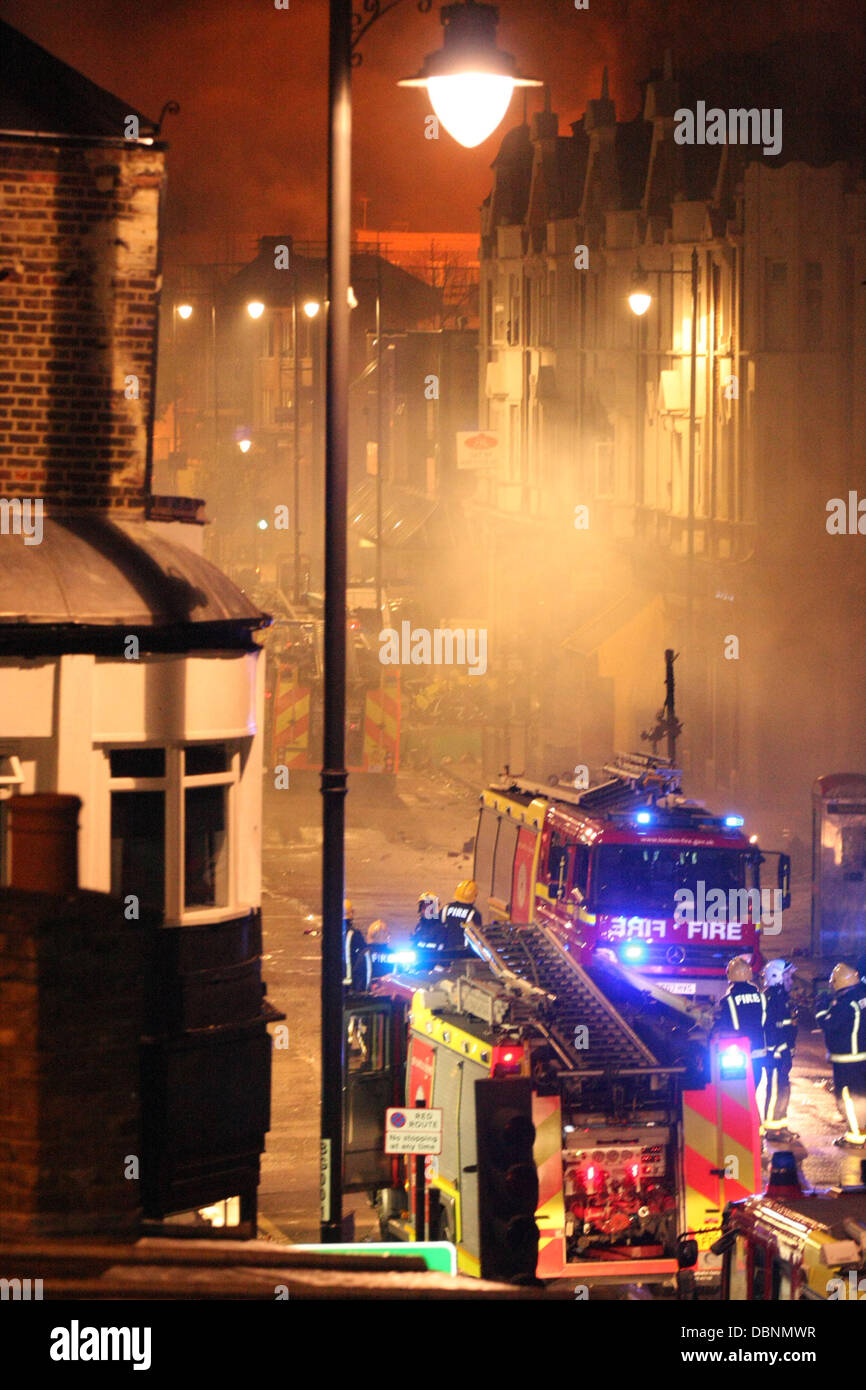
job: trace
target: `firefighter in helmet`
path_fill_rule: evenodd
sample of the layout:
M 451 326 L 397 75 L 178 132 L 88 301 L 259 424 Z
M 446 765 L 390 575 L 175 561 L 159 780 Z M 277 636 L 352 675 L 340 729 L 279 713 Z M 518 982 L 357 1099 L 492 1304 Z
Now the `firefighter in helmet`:
M 834 1141 L 837 1146 L 863 1149 L 866 1144 L 866 985 L 861 979 L 856 968 L 844 963 L 837 963 L 830 975 L 831 998 L 826 1006 L 815 1015 L 822 1027 L 833 1072 L 834 1092 L 839 1109 L 847 1123 L 847 1132 Z
M 412 936 L 412 947 L 416 952 L 419 968 L 423 970 L 429 970 L 442 963 L 442 954 L 445 944 L 446 929 L 440 917 L 440 908 L 438 896 L 426 890 L 420 894 L 418 904 L 418 920 Z
M 740 1035 L 750 1045 L 756 1085 L 760 1077 L 766 1053 L 763 1032 L 765 1001 L 754 980 L 751 962 L 747 956 L 740 955 L 732 958 L 728 963 L 726 971 L 729 987 L 718 1003 L 714 1028 L 715 1033 L 734 1033 Z
M 344 972 L 343 983 L 346 990 L 357 993 L 367 991 L 371 981 L 371 963 L 363 933 L 354 924 L 353 905 L 350 900 L 344 899 Z
M 797 1036 L 797 1021 L 790 997 L 795 969 L 793 962 L 783 958 L 768 961 L 762 973 L 764 1008 L 764 1039 L 765 1047 L 764 1072 L 766 1087 L 763 1103 L 763 1120 L 761 1128 L 769 1142 L 790 1142 L 800 1136 L 787 1125 L 787 1113 L 790 1096 L 790 1075 Z
M 464 933 L 466 926 L 472 924 L 482 926 L 482 916 L 474 905 L 478 892 L 477 883 L 473 880 L 463 880 L 457 886 L 454 900 L 443 909 L 442 921 L 446 929 L 445 949 L 451 951 L 463 951 L 466 945 Z
M 376 978 L 391 973 L 393 966 L 393 951 L 391 945 L 390 929 L 384 920 L 379 919 L 370 924 L 367 933 L 367 949 L 370 961 L 372 977 Z

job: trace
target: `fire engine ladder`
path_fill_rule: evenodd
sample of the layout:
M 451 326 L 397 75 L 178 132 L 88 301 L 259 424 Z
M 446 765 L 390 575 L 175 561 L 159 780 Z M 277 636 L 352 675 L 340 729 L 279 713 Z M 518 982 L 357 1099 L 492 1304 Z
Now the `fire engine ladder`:
M 556 999 L 548 1025 L 539 1024 L 567 1068 L 574 1071 L 654 1067 L 658 1061 L 581 967 L 564 949 L 549 929 L 538 925 L 516 927 L 506 923 L 496 923 L 486 927 L 466 926 L 466 934 L 493 971 L 506 982 L 516 977 L 530 983 Z M 576 1035 L 579 1028 L 586 1029 L 576 1046 Z

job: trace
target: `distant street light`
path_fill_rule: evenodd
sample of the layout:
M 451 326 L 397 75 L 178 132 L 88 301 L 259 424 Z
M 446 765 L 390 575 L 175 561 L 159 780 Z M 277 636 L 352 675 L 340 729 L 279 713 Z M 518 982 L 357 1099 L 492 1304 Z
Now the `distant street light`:
M 185 302 L 177 305 L 177 312 L 181 319 L 187 320 L 193 315 L 193 305 Z
M 476 147 L 493 133 L 505 115 L 515 87 L 541 87 L 541 80 L 520 76 L 514 57 L 496 48 L 496 31 L 499 15 L 496 7 L 467 0 L 465 4 L 455 3 L 441 7 L 441 21 L 445 30 L 443 49 L 427 56 L 417 76 L 399 81 L 400 86 L 426 88 L 435 112 L 441 123 L 457 142 L 468 148 Z
M 315 300 L 308 300 L 303 305 L 303 310 L 306 316 L 310 319 L 314 319 L 320 311 L 321 305 L 319 301 Z
M 639 289 L 635 289 L 628 295 L 628 302 L 632 311 L 636 316 L 641 317 L 647 312 L 652 302 L 652 296 L 647 290 Z
M 246 306 L 248 315 L 255 320 L 259 319 L 264 312 L 266 306 L 260 301 L 249 301 Z
M 238 441 L 238 446 L 241 452 L 245 454 L 248 452 L 251 447 L 251 439 L 245 438 Z

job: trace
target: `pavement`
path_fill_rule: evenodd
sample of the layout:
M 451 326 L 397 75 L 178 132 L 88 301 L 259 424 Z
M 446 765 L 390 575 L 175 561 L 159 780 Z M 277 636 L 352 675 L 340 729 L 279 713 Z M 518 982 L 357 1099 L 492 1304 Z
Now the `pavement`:
M 265 793 L 265 815 L 263 916 L 265 945 L 264 973 L 271 1001 L 288 1015 L 289 1047 L 273 1049 L 272 1119 L 259 1192 L 261 1231 L 277 1240 L 318 1241 L 318 1164 L 321 796 L 311 784 Z M 408 938 L 415 923 L 418 895 L 429 889 L 448 902 L 458 881 L 469 876 L 481 778 L 477 767 L 457 764 L 436 773 L 398 773 L 395 793 L 352 777 L 346 807 L 346 881 L 357 923 L 365 929 L 373 919 L 384 917 L 396 938 Z M 803 1137 L 794 1147 L 806 1181 L 818 1185 L 837 1183 L 844 1172 L 856 1176 L 860 1156 L 835 1149 L 831 1140 L 843 1130 L 826 1083 L 829 1071 L 821 1035 L 812 1033 L 808 1017 L 801 1028 L 792 1080 L 790 1126 Z M 780 935 L 765 940 L 764 953 L 770 957 L 809 949 L 809 882 L 794 884 L 792 907 L 785 914 Z M 358 1236 L 376 1237 L 377 1221 L 364 1196 L 346 1198 L 346 1210 L 354 1213 Z M 827 975 L 827 964 L 797 957 L 800 976 Z

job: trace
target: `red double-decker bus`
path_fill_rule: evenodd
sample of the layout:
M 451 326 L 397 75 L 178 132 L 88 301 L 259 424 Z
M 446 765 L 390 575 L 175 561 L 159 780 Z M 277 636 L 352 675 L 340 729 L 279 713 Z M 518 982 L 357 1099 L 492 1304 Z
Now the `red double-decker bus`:
M 772 885 L 761 882 L 761 870 L 770 856 L 747 837 L 740 815 L 717 816 L 680 793 L 680 773 L 659 757 L 621 754 L 605 771 L 605 780 L 583 791 L 507 778 L 483 792 L 473 867 L 485 919 L 541 923 L 554 929 L 568 949 L 585 957 L 602 950 L 615 954 L 620 963 L 671 992 L 701 999 L 716 1000 L 726 987 L 726 964 L 734 954 L 759 954 L 759 933 L 781 931 L 781 911 L 789 905 L 789 859 L 781 853 Z

